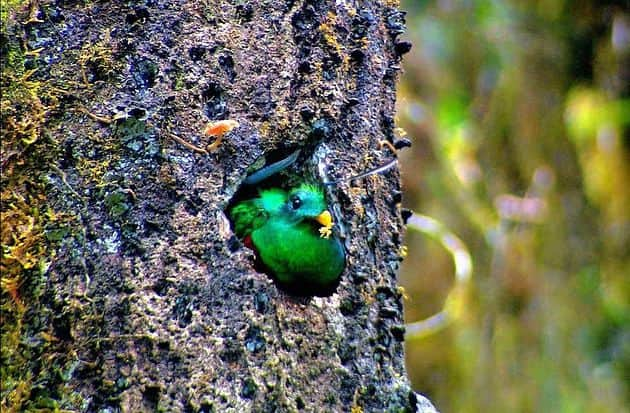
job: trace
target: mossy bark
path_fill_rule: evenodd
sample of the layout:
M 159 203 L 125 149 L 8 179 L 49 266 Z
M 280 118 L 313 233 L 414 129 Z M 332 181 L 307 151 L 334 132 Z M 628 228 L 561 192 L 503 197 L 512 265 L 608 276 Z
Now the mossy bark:
M 10 269 L 13 283 L 3 283 L 3 342 L 12 345 L 3 355 L 3 407 L 16 410 L 55 407 L 80 411 L 366 411 L 431 411 L 431 405 L 411 391 L 403 365 L 402 299 L 395 280 L 401 257 L 400 179 L 396 170 L 328 188 L 327 194 L 347 252 L 347 266 L 337 291 L 329 297 L 298 298 L 278 289 L 268 275 L 255 271 L 252 253 L 234 237 L 224 211 L 248 172 L 264 163 L 260 160 L 302 148 L 302 156 L 289 172 L 318 180 L 344 179 L 396 157 L 386 142 L 394 143 L 394 100 L 401 53 L 409 49 L 396 39 L 404 28 L 404 16 L 392 1 L 364 1 L 358 9 L 352 1 L 150 1 L 140 2 L 35 2 L 9 15 L 2 50 L 16 50 L 22 62 L 19 70 L 3 59 L 3 85 L 10 75 L 38 85 L 35 99 L 45 107 L 32 141 L 17 135 L 7 144 L 4 134 L 18 115 L 27 120 L 29 107 L 3 113 L 3 189 L 3 214 L 10 232 L 20 232 L 24 225 L 9 212 L 17 210 L 11 197 L 20 193 L 32 203 L 16 207 L 30 217 L 38 210 L 36 264 L 27 268 L 6 251 L 18 251 L 16 240 L 3 233 L 3 271 Z M 214 139 L 202 135 L 206 122 L 230 118 L 240 123 L 213 152 L 204 150 Z

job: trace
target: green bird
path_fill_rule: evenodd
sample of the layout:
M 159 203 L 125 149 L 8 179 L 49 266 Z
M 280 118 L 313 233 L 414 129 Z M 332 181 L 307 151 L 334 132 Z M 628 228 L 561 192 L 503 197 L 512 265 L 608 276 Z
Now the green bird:
M 281 286 L 293 293 L 304 295 L 329 295 L 337 284 L 345 265 L 345 253 L 340 240 L 332 234 L 332 217 L 327 207 L 322 189 L 315 185 L 303 184 L 288 191 L 276 188 L 261 190 L 258 197 L 237 203 L 229 212 L 237 236 L 243 240 L 244 244 L 253 249 L 264 266 L 276 279 Z

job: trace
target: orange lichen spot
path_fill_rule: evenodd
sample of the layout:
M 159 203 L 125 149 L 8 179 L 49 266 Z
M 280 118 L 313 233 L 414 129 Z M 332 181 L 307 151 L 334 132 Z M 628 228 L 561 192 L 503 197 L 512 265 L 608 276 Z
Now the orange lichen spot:
M 40 333 L 40 337 L 47 342 L 55 342 L 59 341 L 59 339 L 53 335 L 47 332 L 43 331 Z
M 7 293 L 11 298 L 13 302 L 19 310 L 23 311 L 24 306 L 20 297 L 19 293 L 19 289 L 22 283 L 21 277 L 17 276 L 12 277 L 2 277 L 0 280 L 0 287 L 2 291 Z
M 260 124 L 259 131 L 262 137 L 267 137 L 270 135 L 271 129 L 271 125 L 269 121 L 265 121 Z
M 91 42 L 86 42 L 81 49 L 78 59 L 79 67 L 84 87 L 91 88 L 93 84 L 99 81 L 103 81 L 112 77 L 116 71 L 120 68 L 120 64 L 113 58 L 113 52 L 110 32 L 106 31 L 101 34 L 101 41 L 95 43 Z
M 275 116 L 276 124 L 279 129 L 286 129 L 291 125 L 290 120 L 289 118 L 290 114 L 286 107 L 280 107 L 275 111 Z
M 338 53 L 341 54 L 341 46 L 338 41 L 335 31 L 335 27 L 337 23 L 337 16 L 332 12 L 328 12 L 324 20 L 324 22 L 320 24 L 319 28 L 327 44 Z
M 235 128 L 239 126 L 239 122 L 235 120 L 220 120 L 222 121 L 211 122 L 205 127 L 204 134 L 207 136 L 215 136 L 217 139 L 211 144 L 206 148 L 210 151 L 216 150 L 219 146 L 221 142 L 224 135 L 228 133 Z
M 10 297 L 19 314 L 26 308 L 20 295 L 20 290 L 25 278 L 26 271 L 37 268 L 41 263 L 43 258 L 47 256 L 46 244 L 44 238 L 44 222 L 48 216 L 38 209 L 44 195 L 23 195 L 16 190 L 23 189 L 23 183 L 8 182 L 11 188 L 3 190 L 0 196 L 4 208 L 0 213 L 0 220 L 3 224 L 0 233 L 0 239 L 2 246 L 2 254 L 0 260 L 0 271 L 3 275 L 0 279 L 0 291 Z
M 335 13 L 329 10 L 326 16 L 326 21 L 332 24 L 337 24 L 337 17 Z

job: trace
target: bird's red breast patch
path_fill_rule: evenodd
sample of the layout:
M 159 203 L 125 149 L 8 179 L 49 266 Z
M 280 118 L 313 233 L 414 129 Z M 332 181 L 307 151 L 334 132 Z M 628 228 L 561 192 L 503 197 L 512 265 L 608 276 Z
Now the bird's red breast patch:
M 251 236 L 252 235 L 247 235 L 243 240 L 243 244 L 248 248 L 252 250 L 256 250 L 255 249 Z

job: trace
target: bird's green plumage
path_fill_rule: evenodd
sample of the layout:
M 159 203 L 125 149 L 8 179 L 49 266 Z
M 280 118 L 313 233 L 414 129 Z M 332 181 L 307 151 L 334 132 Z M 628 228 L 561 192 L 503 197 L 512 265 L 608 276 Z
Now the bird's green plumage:
M 269 216 L 277 214 L 282 206 L 286 203 L 287 195 L 285 191 L 278 189 L 270 189 L 261 192 L 261 197 L 240 202 L 231 209 L 230 214 L 234 224 L 235 233 L 238 237 L 243 238 L 263 225 L 268 220 Z
M 342 244 L 336 236 L 322 237 L 319 231 L 321 225 L 316 220 L 327 208 L 322 190 L 315 185 L 303 184 L 287 192 L 280 189 L 261 190 L 258 198 L 239 202 L 230 211 L 236 234 L 242 238 L 250 237 L 253 245 L 261 261 L 273 274 L 279 282 L 286 286 L 299 288 L 307 293 L 312 290 L 313 295 L 336 283 L 345 265 L 345 256 Z

